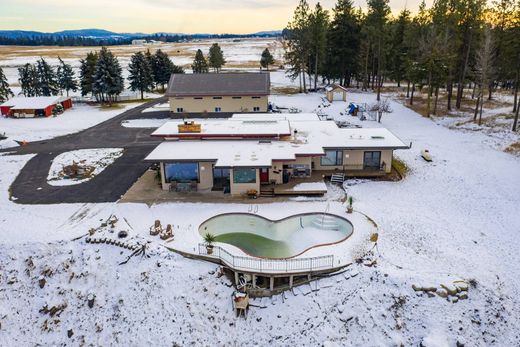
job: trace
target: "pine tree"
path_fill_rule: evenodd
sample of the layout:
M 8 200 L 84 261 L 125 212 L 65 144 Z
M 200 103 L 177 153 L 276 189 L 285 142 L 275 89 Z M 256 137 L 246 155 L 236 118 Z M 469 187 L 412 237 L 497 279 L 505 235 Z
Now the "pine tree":
M 287 41 L 287 48 L 285 56 L 286 61 L 289 63 L 290 67 L 287 72 L 288 76 L 292 79 L 300 78 L 300 91 L 307 92 L 306 82 L 306 78 L 305 74 L 308 70 L 311 52 L 309 19 L 310 13 L 309 6 L 306 0 L 301 0 L 295 10 L 292 21 L 289 24 L 286 33 L 285 38 Z M 303 90 L 302 87 L 302 81 L 303 83 Z
M 85 96 L 89 94 L 93 94 L 93 88 L 96 70 L 96 66 L 98 58 L 97 53 L 93 52 L 87 54 L 85 59 L 80 59 L 80 81 L 81 95 Z
M 36 62 L 36 67 L 38 75 L 38 88 L 40 96 L 51 96 L 59 94 L 59 87 L 56 74 L 53 68 L 42 58 Z
M 409 53 L 409 44 L 405 41 L 407 32 L 410 24 L 410 11 L 404 8 L 400 13 L 394 25 L 392 33 L 389 65 L 391 73 L 390 76 L 397 82 L 398 88 L 403 78 L 404 78 L 406 65 L 405 60 Z
M 331 22 L 327 40 L 328 54 L 325 68 L 329 71 L 330 77 L 339 79 L 341 85 L 349 86 L 352 75 L 358 73 L 358 62 L 361 39 L 361 32 L 360 19 L 353 6 L 352 0 L 339 0 L 333 10 L 333 18 Z
M 35 66 L 28 63 L 18 69 L 19 75 L 19 81 L 22 91 L 23 95 L 27 97 L 33 97 L 42 95 L 39 89 L 38 73 Z
M 314 11 L 310 15 L 309 20 L 311 45 L 312 56 L 311 54 L 314 76 L 314 90 L 317 91 L 317 83 L 320 65 L 321 64 L 326 52 L 328 23 L 329 21 L 328 12 L 322 8 L 321 4 L 318 2 L 315 7 Z
M 2 103 L 14 95 L 12 91 L 9 86 L 7 79 L 4 73 L 2 68 L 0 66 L 0 103 Z
M 176 73 L 184 73 L 184 69 L 181 67 L 174 64 L 170 59 L 167 53 L 164 52 L 158 49 L 153 57 L 153 62 L 152 67 L 154 79 L 155 84 L 162 87 L 162 90 L 164 90 L 166 85 L 169 81 L 171 74 Z
M 207 73 L 208 71 L 208 65 L 203 53 L 199 48 L 196 53 L 194 61 L 192 65 L 193 74 L 194 73 Z
M 214 69 L 215 72 L 220 72 L 221 68 L 225 65 L 226 61 L 223 55 L 223 52 L 221 48 L 218 44 L 219 43 L 215 43 L 210 47 L 209 51 L 209 55 L 208 59 L 209 63 L 209 67 Z
M 59 57 L 60 64 L 57 70 L 57 77 L 59 88 L 61 92 L 66 91 L 66 95 L 69 96 L 69 91 L 77 91 L 78 87 L 77 81 L 76 81 L 74 72 L 71 65 L 67 64 Z
M 144 92 L 150 92 L 153 88 L 153 81 L 152 68 L 150 65 L 149 61 L 142 52 L 138 52 L 132 55 L 128 68 L 129 68 L 129 75 L 128 79 L 130 82 L 130 89 L 133 91 L 140 91 L 141 95 L 141 99 L 144 99 Z
M 274 64 L 274 59 L 270 52 L 268 48 L 265 48 L 261 56 L 260 63 L 261 67 L 267 69 L 269 72 L 269 66 Z
M 111 102 L 116 101 L 117 97 L 124 89 L 124 81 L 122 75 L 122 69 L 116 57 L 105 47 L 104 47 L 99 51 L 93 87 L 93 92 L 97 99 L 102 102 Z

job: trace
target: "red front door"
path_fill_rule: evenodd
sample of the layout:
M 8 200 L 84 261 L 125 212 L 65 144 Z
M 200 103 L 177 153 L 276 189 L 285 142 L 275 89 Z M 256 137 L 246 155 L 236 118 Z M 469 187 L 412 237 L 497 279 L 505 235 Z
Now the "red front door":
M 268 169 L 264 168 L 266 169 L 260 169 L 260 183 L 269 183 L 269 173 Z

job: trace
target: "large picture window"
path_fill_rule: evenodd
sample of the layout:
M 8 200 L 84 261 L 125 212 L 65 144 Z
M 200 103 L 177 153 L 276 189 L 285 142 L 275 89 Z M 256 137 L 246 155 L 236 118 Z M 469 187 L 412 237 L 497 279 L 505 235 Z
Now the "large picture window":
M 233 183 L 237 184 L 246 183 L 256 183 L 256 169 L 244 168 L 237 168 L 233 170 Z
M 364 152 L 364 169 L 369 170 L 379 170 L 380 168 L 381 156 L 381 152 L 379 151 L 366 151 L 368 152 Z
M 321 157 L 320 161 L 322 166 L 339 166 L 343 165 L 343 151 L 339 150 L 326 150 L 325 152 L 325 156 Z
M 175 181 L 179 182 L 188 181 L 199 181 L 199 170 L 197 162 L 185 162 L 181 163 L 165 163 L 165 181 L 168 183 Z

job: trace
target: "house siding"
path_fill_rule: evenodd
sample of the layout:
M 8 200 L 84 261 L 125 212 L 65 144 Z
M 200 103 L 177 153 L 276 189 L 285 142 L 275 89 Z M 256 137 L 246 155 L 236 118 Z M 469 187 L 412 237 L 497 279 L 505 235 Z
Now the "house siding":
M 223 96 L 222 99 L 213 99 L 213 97 L 203 97 L 200 99 L 196 99 L 193 97 L 183 97 L 179 98 L 173 97 L 169 97 L 170 110 L 175 113 L 215 113 L 215 108 L 220 106 L 222 113 L 254 113 L 254 107 L 259 107 L 259 110 L 255 112 L 263 113 L 267 112 L 268 102 L 268 96 L 261 96 L 257 98 L 254 98 L 250 96 L 241 96 L 241 99 L 237 99 L 230 96 Z M 177 112 L 177 108 L 182 108 L 183 112 Z

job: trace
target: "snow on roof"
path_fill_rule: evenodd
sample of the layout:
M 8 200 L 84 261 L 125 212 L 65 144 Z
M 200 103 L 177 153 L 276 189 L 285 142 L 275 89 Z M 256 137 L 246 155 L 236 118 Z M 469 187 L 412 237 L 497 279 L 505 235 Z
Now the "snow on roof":
M 10 107 L 12 109 L 43 109 L 49 106 L 54 105 L 58 103 L 67 99 L 66 97 L 58 96 L 43 96 L 39 97 L 15 97 L 9 100 L 1 105 L 0 106 Z
M 297 144 L 286 141 L 165 141 L 155 148 L 145 159 L 147 161 L 216 161 L 215 167 L 271 167 L 273 160 L 277 161 L 284 160 L 293 160 L 299 155 L 324 155 L 323 149 L 305 144 Z
M 318 121 L 320 120 L 317 114 L 313 113 L 243 113 L 239 114 L 233 114 L 231 119 L 236 120 L 252 120 L 256 119 L 261 120 L 287 120 L 292 122 L 295 121 Z
M 166 137 L 192 137 L 196 136 L 201 137 L 242 137 L 240 136 L 249 137 L 259 136 L 266 137 L 270 137 L 287 136 L 291 134 L 290 126 L 288 120 L 265 119 L 267 120 L 255 119 L 244 120 L 228 119 L 226 120 L 216 120 L 204 122 L 199 122 L 196 124 L 201 124 L 201 129 L 200 133 L 194 132 L 185 132 L 179 133 L 178 125 L 183 124 L 183 122 L 175 121 L 171 121 L 166 123 L 153 132 L 151 136 Z
M 260 134 L 282 134 L 287 137 L 282 140 L 273 137 L 270 141 L 233 140 L 179 141 L 167 141 L 161 144 L 149 154 L 146 160 L 151 161 L 216 161 L 216 166 L 225 167 L 271 167 L 272 161 L 287 160 L 293 160 L 298 156 L 316 156 L 323 155 L 327 149 L 400 149 L 409 148 L 398 137 L 385 128 L 363 128 L 341 129 L 333 121 L 320 121 L 315 114 L 288 114 L 290 119 L 282 119 L 286 115 L 275 114 L 244 114 L 225 120 L 203 122 L 201 134 L 207 138 L 215 137 L 252 136 Z M 152 134 L 156 136 L 173 137 L 180 137 L 177 126 L 180 122 L 168 122 Z M 191 137 L 198 133 L 187 133 L 186 136 Z

